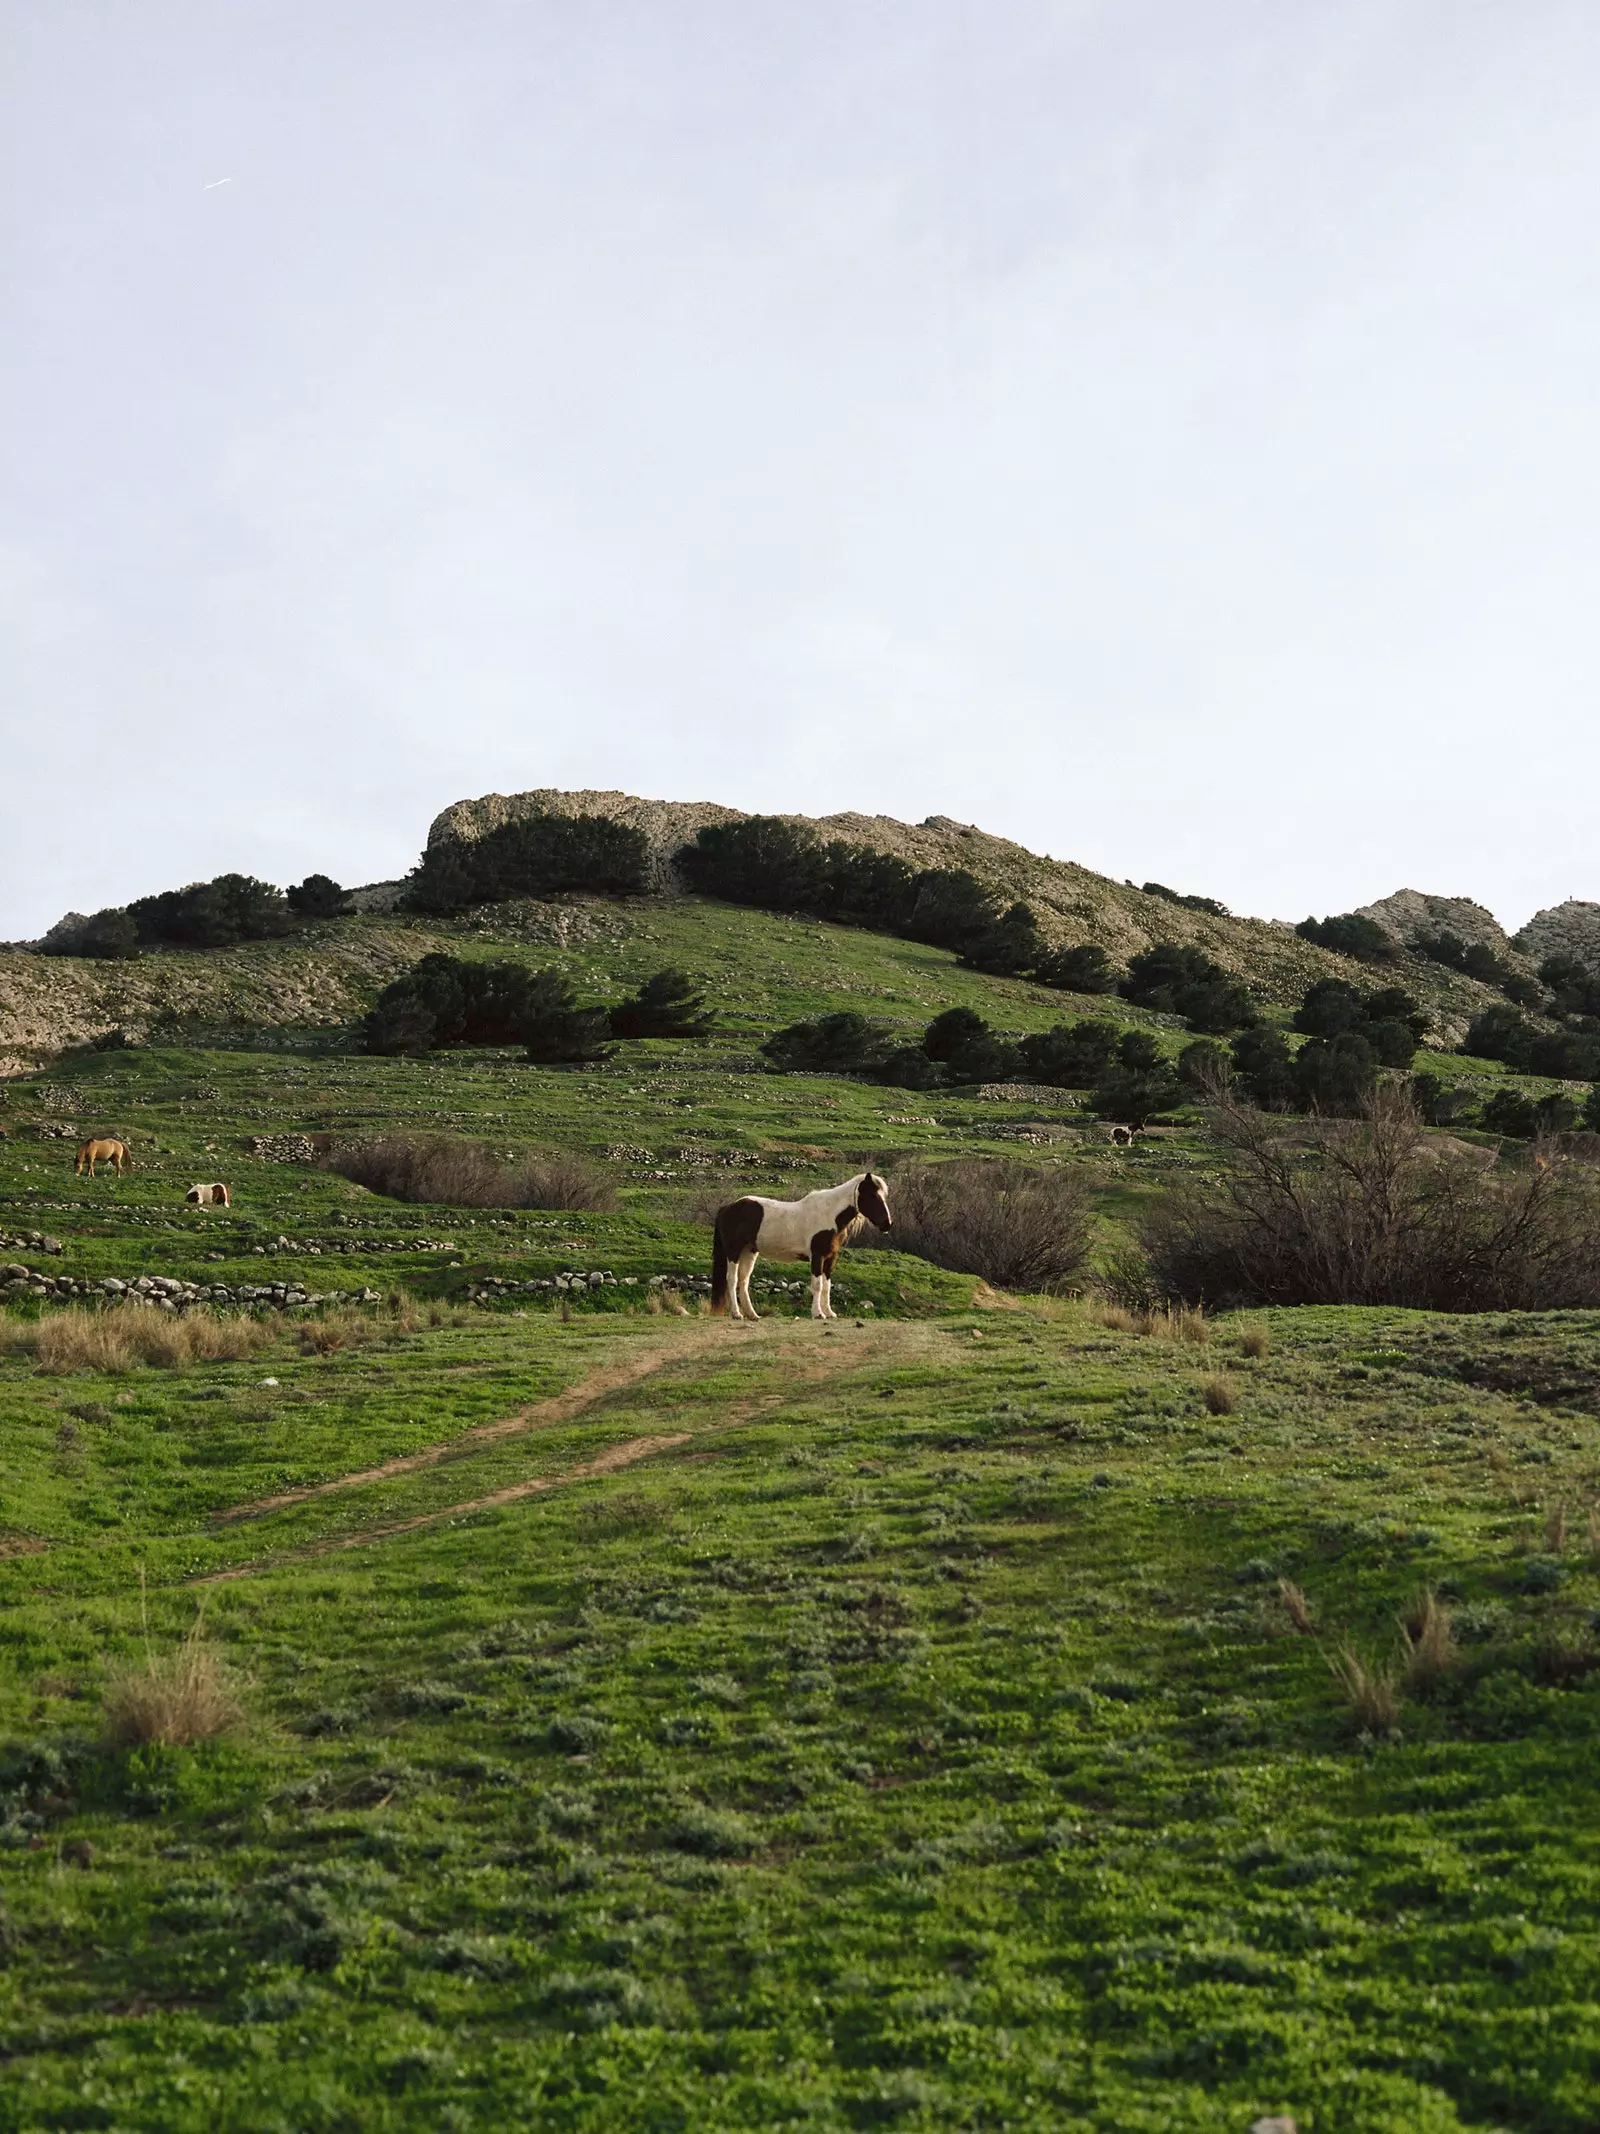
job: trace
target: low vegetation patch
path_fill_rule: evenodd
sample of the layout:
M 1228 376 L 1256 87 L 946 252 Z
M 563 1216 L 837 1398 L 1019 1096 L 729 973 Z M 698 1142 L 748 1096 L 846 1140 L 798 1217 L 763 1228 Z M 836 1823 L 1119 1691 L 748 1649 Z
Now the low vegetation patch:
M 6 1338 L 12 1345 L 31 1351 L 41 1374 L 56 1376 L 89 1371 L 124 1373 L 140 1365 L 180 1370 L 196 1363 L 243 1360 L 276 1339 L 278 1329 L 244 1315 L 191 1310 L 181 1314 L 138 1300 L 97 1309 L 74 1306 L 47 1312 L 36 1321 L 10 1321 Z
M 327 1156 L 325 1167 L 373 1192 L 399 1201 L 468 1207 L 532 1208 L 569 1211 L 606 1209 L 614 1205 L 614 1190 L 606 1174 L 577 1151 L 557 1149 L 536 1152 L 509 1162 L 481 1143 L 445 1136 L 394 1135 L 337 1148 Z
M 964 1158 L 940 1164 L 915 1165 L 903 1170 L 893 1184 L 894 1229 L 885 1242 L 955 1272 L 970 1273 L 1007 1290 L 1064 1291 L 1080 1273 L 1087 1259 L 1091 1202 L 1084 1180 L 1067 1169 L 1047 1169 L 1004 1158 Z

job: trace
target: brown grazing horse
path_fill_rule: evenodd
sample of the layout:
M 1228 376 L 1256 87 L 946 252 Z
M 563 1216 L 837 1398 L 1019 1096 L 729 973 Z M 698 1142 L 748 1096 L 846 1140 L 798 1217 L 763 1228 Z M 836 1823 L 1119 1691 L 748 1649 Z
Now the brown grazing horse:
M 131 1154 L 125 1142 L 117 1138 L 92 1138 L 80 1144 L 76 1152 L 75 1175 L 81 1175 L 86 1168 L 92 1179 L 95 1175 L 95 1166 L 98 1161 L 106 1161 L 119 1175 L 132 1164 Z

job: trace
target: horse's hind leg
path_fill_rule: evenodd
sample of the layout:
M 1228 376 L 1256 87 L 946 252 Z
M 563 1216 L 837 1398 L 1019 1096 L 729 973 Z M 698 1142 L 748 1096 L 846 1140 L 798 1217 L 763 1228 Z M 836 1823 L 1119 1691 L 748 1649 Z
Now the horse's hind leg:
M 737 1300 L 743 1317 L 756 1321 L 759 1315 L 755 1311 L 751 1300 L 749 1287 L 751 1275 L 758 1256 L 755 1251 L 747 1251 L 739 1256 L 737 1267 Z

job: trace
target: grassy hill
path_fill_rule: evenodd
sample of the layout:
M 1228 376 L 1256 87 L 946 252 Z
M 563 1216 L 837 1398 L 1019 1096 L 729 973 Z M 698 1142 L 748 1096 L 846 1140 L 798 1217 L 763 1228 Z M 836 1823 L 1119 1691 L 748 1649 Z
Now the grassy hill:
M 1600 1313 L 1445 1315 L 1331 1308 L 1145 1322 L 1087 1300 L 1006 1296 L 898 1251 L 846 1251 L 832 1328 L 809 1323 L 796 1268 L 761 1262 L 753 1328 L 703 1316 L 707 1205 L 950 1153 L 1071 1166 L 1091 1188 L 1102 1256 L 1145 1200 L 1219 1162 L 1200 1124 L 1119 1152 L 1069 1096 L 1034 1105 L 758 1071 L 760 1037 L 795 1017 L 852 1007 L 914 1031 L 952 1002 L 1019 1032 L 1100 1011 L 1182 1045 L 1175 1021 L 972 972 L 917 944 L 670 895 L 505 906 L 444 924 L 369 913 L 251 948 L 102 967 L 13 955 L 0 970 L 13 1056 L 130 1025 L 154 1040 L 125 1051 L 72 1050 L 2 1086 L 0 1264 L 80 1285 L 145 1277 L 317 1292 L 324 1301 L 215 1319 L 214 1354 L 184 1354 L 181 1315 L 146 1306 L 145 1362 L 95 1356 L 53 1303 L 19 1288 L 0 1314 L 0 2134 L 74 2127 L 172 2134 L 956 2128 L 1231 2134 L 1282 2111 L 1316 2134 L 1587 2134 L 1600 2120 L 1600 1968 L 1592 1776 L 1600 1731 Z M 431 948 L 557 964 L 602 1000 L 671 962 L 704 981 L 721 1020 L 711 1043 L 631 1043 L 593 1069 L 534 1068 L 501 1051 L 380 1060 L 342 1050 L 341 1032 L 387 979 Z M 585 1150 L 616 1187 L 609 1213 L 403 1205 L 298 1159 L 294 1136 L 400 1129 Z M 186 1745 L 125 1738 L 200 1620 L 190 1679 L 237 1700 L 239 1722 Z M 131 1139 L 131 1175 L 75 1179 L 73 1140 L 94 1128 Z M 185 1186 L 228 1179 L 232 1209 L 186 1209 Z M 1449 1639 L 1416 1623 L 1423 1591 L 1448 1611 Z

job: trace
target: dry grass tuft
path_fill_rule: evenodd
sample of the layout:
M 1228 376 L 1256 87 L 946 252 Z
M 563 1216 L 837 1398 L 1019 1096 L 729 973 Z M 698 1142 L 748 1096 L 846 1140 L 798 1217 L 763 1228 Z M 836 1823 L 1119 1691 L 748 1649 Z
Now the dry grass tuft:
M 1399 1687 L 1393 1670 L 1367 1663 L 1347 1644 L 1328 1659 L 1329 1667 L 1354 1720 L 1363 1731 L 1375 1734 L 1389 1733 L 1397 1722 L 1401 1706 Z
M 243 1712 L 229 1685 L 226 1669 L 215 1647 L 203 1638 L 203 1608 L 180 1647 L 158 1659 L 150 1645 L 141 1572 L 141 1616 L 144 1621 L 146 1650 L 145 1663 L 108 1671 L 102 1712 L 111 1743 L 122 1748 L 152 1743 L 181 1746 L 212 1738 L 242 1723 Z
M 1404 1674 L 1408 1686 L 1424 1691 L 1434 1685 L 1456 1663 L 1458 1652 L 1449 1611 L 1431 1588 L 1422 1588 L 1402 1624 Z
M 1264 1359 L 1270 1351 L 1270 1332 L 1264 1325 L 1252 1325 L 1243 1330 L 1240 1337 L 1240 1350 L 1244 1356 L 1257 1360 Z
M 1589 1552 L 1591 1556 L 1600 1559 L 1600 1508 L 1591 1507 L 1586 1514 L 1586 1533 Z
M 1238 1390 L 1234 1380 L 1225 1373 L 1214 1373 L 1201 1382 L 1201 1396 L 1207 1411 L 1214 1416 L 1232 1415 L 1238 1405 Z
M 1177 1305 L 1132 1307 L 1114 1302 L 1094 1307 L 1091 1315 L 1097 1323 L 1111 1330 L 1125 1332 L 1147 1338 L 1206 1347 L 1212 1337 L 1202 1307 Z
M 1568 1510 L 1564 1503 L 1558 1502 L 1548 1508 L 1545 1527 L 1545 1542 L 1548 1553 L 1557 1557 L 1565 1552 L 1568 1536 Z
M 1305 1636 L 1316 1636 L 1317 1628 L 1308 1598 L 1297 1584 L 1285 1577 L 1278 1580 L 1279 1598 L 1296 1632 Z
M 40 1373 L 62 1376 L 81 1371 L 125 1372 L 140 1364 L 180 1370 L 193 1362 L 240 1361 L 276 1338 L 276 1329 L 246 1316 L 193 1311 L 179 1315 L 142 1301 L 95 1310 L 75 1305 L 45 1315 L 28 1331 Z

